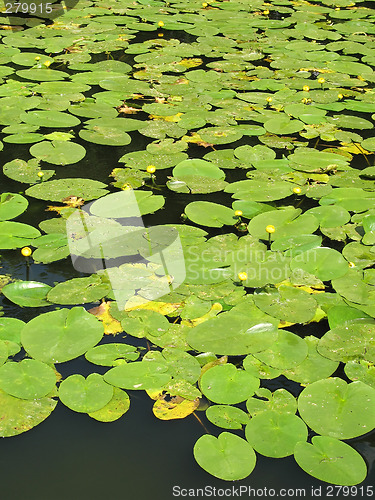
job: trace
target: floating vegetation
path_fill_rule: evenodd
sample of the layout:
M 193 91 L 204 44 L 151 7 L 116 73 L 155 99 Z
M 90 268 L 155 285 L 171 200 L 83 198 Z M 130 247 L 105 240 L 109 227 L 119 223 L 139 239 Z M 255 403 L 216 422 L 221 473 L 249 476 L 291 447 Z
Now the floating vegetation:
M 346 441 L 375 430 L 375 137 L 375 44 L 374 9 L 362 0 L 273 1 L 253 0 L 172 1 L 87 0 L 67 3 L 66 10 L 43 16 L 35 12 L 8 12 L 2 7 L 0 55 L 0 114 L 3 185 L 0 201 L 0 265 L 7 269 L 8 258 L 19 258 L 27 273 L 21 280 L 15 271 L 0 276 L 2 302 L 29 309 L 29 321 L 0 315 L 0 437 L 9 437 L 28 431 L 46 419 L 58 403 L 101 422 L 113 422 L 129 411 L 133 391 L 145 391 L 153 401 L 153 415 L 162 420 L 181 419 L 201 410 L 218 429 L 218 436 L 203 434 L 192 449 L 196 462 L 208 473 L 225 481 L 241 480 L 253 472 L 258 454 L 274 458 L 292 456 L 307 474 L 336 485 L 357 485 L 367 477 L 365 459 Z M 52 284 L 30 279 L 30 267 L 60 262 L 66 271 L 62 282 Z M 79 358 L 93 370 L 86 378 L 78 373 L 62 378 L 58 365 Z M 100 147 L 111 160 L 111 171 L 91 164 Z M 312 335 L 312 326 L 319 324 L 320 336 Z M 285 379 L 293 382 L 286 391 Z

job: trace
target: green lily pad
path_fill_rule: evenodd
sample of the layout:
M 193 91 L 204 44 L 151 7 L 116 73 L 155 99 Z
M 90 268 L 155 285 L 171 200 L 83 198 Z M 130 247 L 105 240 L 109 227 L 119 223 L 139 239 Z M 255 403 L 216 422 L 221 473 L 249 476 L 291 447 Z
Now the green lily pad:
M 16 181 L 24 183 L 33 184 L 40 182 L 40 177 L 38 177 L 38 173 L 43 171 L 44 177 L 43 175 L 44 182 L 50 178 L 54 175 L 55 170 L 42 170 L 39 164 L 39 160 L 32 158 L 27 162 L 20 159 L 16 159 L 6 163 L 3 167 L 3 171 L 6 176 Z
M 63 309 L 41 314 L 27 323 L 21 334 L 21 340 L 23 346 L 30 356 L 46 363 L 61 363 L 75 358 L 83 354 L 89 349 L 97 344 L 102 338 L 104 329 L 102 323 L 81 307 L 77 307 L 70 309 Z
M 143 362 L 123 364 L 110 369 L 104 376 L 104 380 L 110 384 L 123 389 L 142 390 L 149 390 L 161 388 L 171 380 L 171 376 L 168 371 L 168 367 L 166 363 L 162 363 L 155 361 L 145 361 Z
M 188 204 L 185 209 L 186 214 L 190 220 L 200 225 L 211 227 L 221 227 L 224 225 L 233 225 L 237 222 L 232 209 L 215 203 L 203 201 L 196 201 Z
M 296 444 L 301 441 L 306 441 L 308 434 L 307 428 L 303 421 L 295 415 L 288 413 L 281 413 L 272 410 L 268 410 L 252 417 L 245 429 L 246 439 L 257 452 L 268 457 L 279 458 L 285 457 L 293 454 Z
M 32 244 L 33 240 L 42 234 L 35 228 L 31 226 L 26 224 L 9 221 L 0 222 L 0 249 L 11 249 L 20 248 L 27 245 Z
M 45 363 L 32 359 L 25 359 L 19 362 L 8 362 L 0 368 L 0 389 L 12 396 L 22 399 L 39 399 L 50 393 L 56 384 L 56 375 L 53 369 Z
M 28 201 L 22 196 L 18 194 L 10 193 L 2 193 L 0 196 L 0 221 L 10 220 L 15 218 L 21 214 L 27 209 L 28 205 Z
M 98 198 L 108 193 L 108 191 L 104 189 L 107 184 L 94 180 L 81 178 L 72 178 L 70 179 L 59 179 L 57 180 L 44 182 L 31 187 L 26 190 L 26 195 L 45 200 L 56 201 L 61 201 L 65 198 L 72 196 L 81 197 L 87 201 Z
M 311 429 L 320 434 L 340 439 L 348 439 L 362 435 L 374 429 L 375 425 L 375 389 L 374 389 L 359 381 L 348 384 L 340 378 L 329 378 L 312 383 L 303 390 L 298 399 L 298 410 L 302 418 Z
M 293 271 L 301 270 L 312 274 L 322 281 L 327 281 L 344 276 L 349 271 L 348 263 L 337 250 L 331 248 L 321 247 L 319 248 L 311 249 L 296 256 L 291 261 L 290 266 Z
M 244 424 L 248 423 L 249 417 L 244 411 L 236 407 L 228 405 L 214 405 L 209 407 L 206 411 L 206 415 L 207 419 L 215 425 L 222 428 L 227 429 L 241 429 Z
M 89 416 L 94 419 L 101 422 L 112 422 L 117 420 L 127 412 L 130 407 L 130 398 L 126 392 L 116 387 L 113 387 L 113 396 L 111 400 L 102 408 L 93 412 L 88 412 Z
M 226 432 L 222 432 L 217 438 L 210 435 L 201 436 L 195 444 L 193 452 L 195 460 L 205 470 L 212 475 L 226 481 L 231 481 L 243 479 L 249 475 L 253 471 L 256 461 L 256 456 L 253 449 L 247 441 L 233 434 Z
M 202 393 L 210 400 L 222 404 L 237 404 L 251 397 L 259 386 L 259 379 L 251 375 L 250 373 L 243 370 L 239 370 L 232 364 L 227 364 L 223 365 L 218 365 L 211 368 L 204 373 L 201 379 L 200 385 Z
M 51 142 L 47 141 L 40 142 L 34 145 L 30 149 L 30 154 L 34 156 L 39 160 L 56 165 L 65 165 L 77 163 L 85 157 L 86 151 L 84 147 L 78 144 L 72 142 L 60 141 L 56 140 Z
M 350 380 L 354 381 L 358 380 L 366 384 L 375 389 L 375 369 L 374 364 L 363 360 L 358 361 L 351 361 L 347 362 L 344 368 L 345 373 Z
M 119 360 L 126 360 L 135 361 L 139 356 L 137 349 L 133 346 L 127 344 L 115 343 L 117 344 L 113 344 L 100 345 L 95 347 L 88 350 L 85 355 L 86 359 L 92 363 L 102 366 L 108 366 L 112 367 L 117 365 Z
M 0 339 L 6 341 L 15 342 L 13 343 L 21 344 L 21 332 L 26 323 L 16 318 L 0 317 Z
M 48 293 L 52 287 L 43 283 L 32 281 L 16 281 L 3 287 L 2 292 L 9 300 L 22 307 L 40 307 L 50 305 L 50 302 L 46 298 Z
M 123 131 L 115 128 L 95 126 L 91 129 L 84 129 L 79 132 L 79 136 L 86 141 L 91 142 L 96 144 L 112 146 L 122 146 L 130 144 L 131 140 L 130 135 Z
M 57 401 L 51 398 L 43 397 L 45 398 L 34 400 L 26 400 L 13 397 L 0 390 L 0 406 L 2 417 L 0 427 L 0 437 L 8 437 L 18 435 L 31 429 L 45 420 L 52 412 L 57 405 Z
M 67 113 L 55 111 L 41 111 L 30 111 L 26 113 L 21 114 L 21 120 L 26 123 L 32 125 L 55 128 L 66 128 L 73 127 L 80 124 L 80 120 L 76 117 Z
M 47 298 L 48 301 L 53 303 L 66 305 L 73 304 L 73 305 L 94 302 L 104 297 L 110 290 L 110 288 L 107 284 L 103 283 L 99 276 L 93 275 L 87 278 L 74 278 L 55 285 L 48 293 Z
M 303 442 L 297 443 L 294 453 L 294 457 L 299 466 L 307 473 L 320 480 L 333 484 L 343 486 L 347 486 L 359 484 L 365 479 L 367 472 L 366 463 L 359 453 L 347 444 L 334 438 L 325 436 L 314 436 L 311 443 Z
M 297 410 L 297 402 L 295 398 L 291 393 L 284 389 L 278 389 L 272 393 L 266 389 L 259 389 L 255 395 L 259 397 L 252 397 L 247 400 L 246 405 L 247 410 L 251 416 L 253 416 L 270 410 L 284 414 L 295 414 Z
M 69 376 L 69 377 L 61 382 L 59 389 L 59 398 L 64 404 L 74 411 L 85 413 L 93 412 L 101 409 L 110 402 L 113 396 L 113 387 L 105 382 L 102 375 L 95 373 L 91 373 L 86 379 L 81 375 L 77 374 Z
M 301 338 L 294 334 L 285 330 L 280 330 L 279 332 L 278 339 L 267 349 L 254 354 L 255 357 L 264 363 L 274 368 L 287 369 L 294 368 L 304 361 L 307 356 L 308 350 L 306 343 Z

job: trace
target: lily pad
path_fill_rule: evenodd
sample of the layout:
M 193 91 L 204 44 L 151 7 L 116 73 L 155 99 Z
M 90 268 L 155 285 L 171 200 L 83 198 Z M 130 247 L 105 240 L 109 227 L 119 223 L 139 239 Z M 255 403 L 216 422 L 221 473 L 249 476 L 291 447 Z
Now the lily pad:
M 10 220 L 15 218 L 21 214 L 27 209 L 28 205 L 28 201 L 22 195 L 11 193 L 2 193 L 0 196 L 0 221 Z
M 61 382 L 59 389 L 59 397 L 62 402 L 72 410 L 83 413 L 90 413 L 101 409 L 110 402 L 113 396 L 113 387 L 105 382 L 104 381 L 102 376 L 96 373 L 91 373 L 86 379 L 81 375 L 77 374 L 69 376 L 69 377 Z
M 193 452 L 195 459 L 200 466 L 212 475 L 226 481 L 230 481 L 243 479 L 249 475 L 253 471 L 256 461 L 256 456 L 253 449 L 247 441 L 233 434 L 226 432 L 222 432 L 217 438 L 210 435 L 204 435 L 196 441 Z
M 168 372 L 168 367 L 165 363 L 161 363 L 154 361 L 146 361 L 138 363 L 131 363 L 120 365 L 108 371 L 104 376 L 105 381 L 110 384 L 124 389 L 141 390 L 149 390 L 162 387 L 171 380 L 171 376 Z
M 51 288 L 49 285 L 43 283 L 32 281 L 16 281 L 3 287 L 2 292 L 9 300 L 22 307 L 42 307 L 50 304 L 46 297 Z
M 8 362 L 0 368 L 0 389 L 12 396 L 23 399 L 39 399 L 50 393 L 56 384 L 56 375 L 53 369 L 45 363 L 31 359 L 24 359 L 23 361 L 17 362 Z
M 86 151 L 84 147 L 78 144 L 72 142 L 60 141 L 56 140 L 52 142 L 48 141 L 39 142 L 30 148 L 30 153 L 38 159 L 50 164 L 59 165 L 65 165 L 77 163 L 85 157 Z

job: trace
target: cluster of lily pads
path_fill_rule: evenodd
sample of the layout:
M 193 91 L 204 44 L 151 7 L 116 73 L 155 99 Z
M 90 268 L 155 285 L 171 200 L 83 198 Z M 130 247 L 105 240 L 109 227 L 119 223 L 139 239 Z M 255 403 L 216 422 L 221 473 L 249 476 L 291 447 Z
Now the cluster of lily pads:
M 0 18 L 0 149 L 4 148 L 3 175 L 18 187 L 0 195 L 0 248 L 5 272 L 8 255 L 22 252 L 30 266 L 62 262 L 71 267 L 66 222 L 86 202 L 123 190 L 134 190 L 140 214 L 155 221 L 170 197 L 185 208 L 167 225 L 179 232 L 187 274 L 183 285 L 155 300 L 149 300 L 161 274 L 156 263 L 123 263 L 111 268 L 131 293 L 124 309 L 118 307 L 107 269 L 77 277 L 72 267 L 71 279 L 51 285 L 3 273 L 0 286 L 4 298 L 23 308 L 32 308 L 34 318 L 26 323 L 14 317 L 0 316 L 0 437 L 10 437 L 29 430 L 47 418 L 60 401 L 69 408 L 106 423 L 120 418 L 131 407 L 128 391 L 143 390 L 154 400 L 153 413 L 160 419 L 184 418 L 199 410 L 224 433 L 200 437 L 194 447 L 194 458 L 205 471 L 226 481 L 246 478 L 256 466 L 256 453 L 276 458 L 293 455 L 299 466 L 310 475 L 333 484 L 356 485 L 368 475 L 365 459 L 345 441 L 365 434 L 375 429 L 375 139 L 373 135 L 375 112 L 375 11 L 368 4 L 353 0 L 290 1 L 236 0 L 185 1 L 143 0 L 83 0 L 52 21 L 16 14 Z M 85 158 L 95 144 L 108 148 L 115 168 L 96 181 Z M 86 222 L 89 235 L 102 226 L 112 236 L 122 230 L 115 211 L 107 214 L 98 204 Z M 82 356 L 98 370 L 86 378 L 78 373 L 62 379 L 57 366 Z M 36 201 L 56 213 L 54 217 L 42 215 L 32 226 L 24 221 Z M 115 259 L 136 254 L 138 249 L 126 244 L 105 257 Z M 322 337 L 311 336 L 311 323 L 322 322 Z M 118 335 L 118 342 L 103 342 L 104 335 Z M 299 388 L 293 394 L 287 389 L 289 380 Z

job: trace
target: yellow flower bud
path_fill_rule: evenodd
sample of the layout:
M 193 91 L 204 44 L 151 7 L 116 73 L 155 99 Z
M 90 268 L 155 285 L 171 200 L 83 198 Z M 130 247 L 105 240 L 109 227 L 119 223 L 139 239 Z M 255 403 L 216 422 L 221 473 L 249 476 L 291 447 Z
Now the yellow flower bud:
M 27 247 L 25 247 L 21 249 L 21 254 L 25 257 L 29 257 L 32 253 L 32 252 L 31 248 Z
M 340 100 L 344 98 L 343 94 L 339 93 L 337 97 L 339 98 L 337 99 L 341 99 Z
M 236 210 L 235 212 L 235 216 L 239 217 L 243 215 L 243 212 L 240 210 Z
M 325 83 L 325 79 L 322 77 L 317 80 L 319 84 L 321 84 Z
M 263 11 L 263 15 L 269 15 L 270 13 L 270 12 L 268 9 Z
M 240 281 L 244 281 L 247 280 L 247 273 L 245 272 L 242 272 L 238 273 L 238 278 Z
M 299 187 L 294 187 L 293 189 L 293 193 L 298 194 L 302 193 L 301 192 L 301 188 Z
M 156 169 L 157 168 L 153 165 L 151 165 L 147 166 L 147 169 L 146 169 L 148 173 L 152 174 L 155 173 Z
M 275 231 L 275 227 L 272 225 L 268 225 L 266 228 L 266 232 L 270 234 L 274 233 Z
M 353 268 L 356 267 L 355 264 L 356 263 L 350 262 L 349 263 L 349 268 Z
M 268 97 L 267 96 L 266 101 L 269 103 L 273 101 L 273 98 L 272 97 Z
M 205 2 L 203 4 L 202 2 L 202 7 L 205 8 L 209 5 Z
M 47 62 L 46 60 L 43 64 L 47 69 L 51 64 L 51 62 L 47 60 Z
M 302 90 L 306 92 L 309 92 L 310 88 L 309 86 L 305 85 Z
M 38 57 L 37 55 L 35 58 L 35 61 L 39 61 L 40 59 L 39 55 Z
M 164 26 L 164 22 L 163 21 L 159 21 L 158 24 L 159 27 L 163 27 Z
M 37 173 L 37 175 L 40 179 L 41 178 L 44 176 L 44 173 L 45 172 L 41 171 Z

